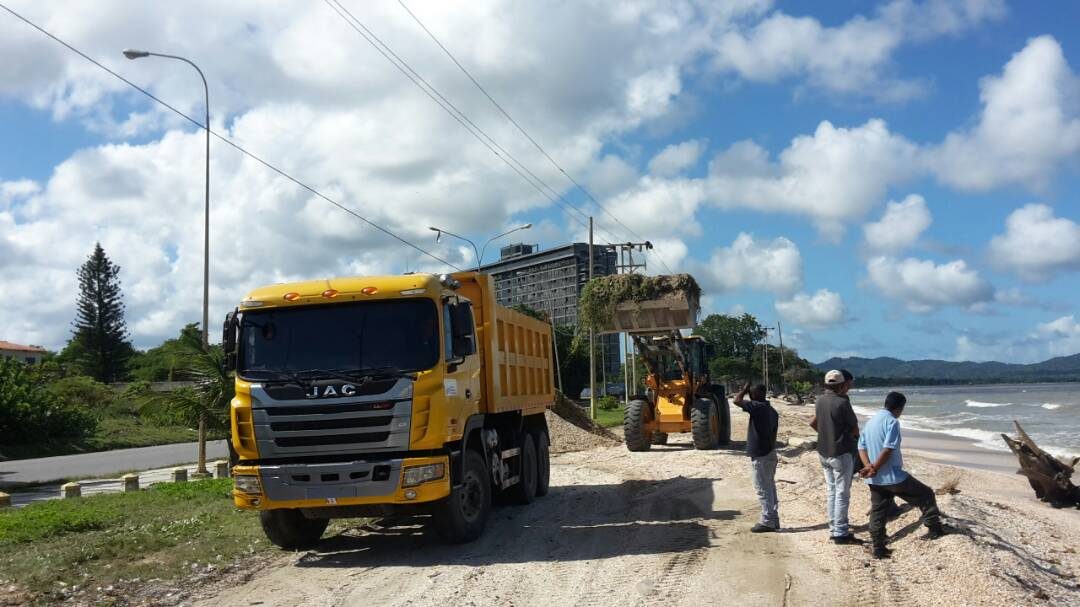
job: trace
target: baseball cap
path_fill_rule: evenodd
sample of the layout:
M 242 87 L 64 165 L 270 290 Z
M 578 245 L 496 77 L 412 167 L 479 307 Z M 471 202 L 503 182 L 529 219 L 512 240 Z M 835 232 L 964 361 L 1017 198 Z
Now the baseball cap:
M 825 378 L 824 383 L 827 385 L 838 385 L 844 383 L 846 380 L 843 374 L 840 370 L 830 370 L 825 374 Z

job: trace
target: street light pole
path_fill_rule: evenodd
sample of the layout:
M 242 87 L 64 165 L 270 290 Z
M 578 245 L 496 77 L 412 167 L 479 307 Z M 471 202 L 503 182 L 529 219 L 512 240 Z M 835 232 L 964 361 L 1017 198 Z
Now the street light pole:
M 209 98 L 207 81 L 201 69 L 193 62 L 180 56 L 130 49 L 122 50 L 124 56 L 131 60 L 152 56 L 173 59 L 185 62 L 194 68 L 200 76 L 204 85 L 205 107 L 205 116 L 204 129 L 206 134 L 205 175 L 204 248 L 202 330 L 202 344 L 204 349 L 208 348 L 208 336 L 209 320 L 208 316 L 209 278 L 209 232 L 210 210 L 210 159 Z
M 488 244 L 497 239 L 517 231 L 531 228 L 533 224 L 529 223 L 514 228 L 491 238 L 486 241 L 481 249 L 478 249 L 475 243 L 471 240 L 462 236 L 443 229 L 432 226 L 428 229 L 438 234 L 436 241 L 444 234 L 461 240 L 470 244 L 474 250 L 474 255 L 476 256 L 477 270 L 478 274 L 481 270 L 482 258 Z

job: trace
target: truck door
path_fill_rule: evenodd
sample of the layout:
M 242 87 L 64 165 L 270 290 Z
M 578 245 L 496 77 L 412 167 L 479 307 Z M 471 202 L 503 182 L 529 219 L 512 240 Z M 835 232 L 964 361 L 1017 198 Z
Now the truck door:
M 443 307 L 444 337 L 444 353 L 447 366 L 444 378 L 444 390 L 448 412 L 449 434 L 453 437 L 460 437 L 464 429 L 466 420 L 473 414 L 479 411 L 481 395 L 480 358 L 477 352 L 477 341 L 471 303 L 467 301 L 450 299 Z

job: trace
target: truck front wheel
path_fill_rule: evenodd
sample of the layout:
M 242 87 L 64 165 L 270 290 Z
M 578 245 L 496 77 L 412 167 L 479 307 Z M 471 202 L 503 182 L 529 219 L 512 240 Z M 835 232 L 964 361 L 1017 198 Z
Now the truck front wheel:
M 458 486 L 454 488 L 449 496 L 436 504 L 433 513 L 434 530 L 445 543 L 465 543 L 475 540 L 482 534 L 491 509 L 491 483 L 487 476 L 483 457 L 475 451 L 469 449 L 464 456 L 464 470 Z
M 693 443 L 696 450 L 710 450 L 718 448 L 720 436 L 720 421 L 717 404 L 710 398 L 696 398 L 691 413 L 691 426 Z
M 637 399 L 629 401 L 624 411 L 624 440 L 629 451 L 647 451 L 651 448 L 652 438 L 651 434 L 647 433 L 644 426 L 649 412 L 647 402 Z
M 260 521 L 267 538 L 275 545 L 283 549 L 290 550 L 309 548 L 315 545 L 321 537 L 328 525 L 330 519 L 310 519 L 306 517 L 297 509 L 276 509 L 260 511 Z

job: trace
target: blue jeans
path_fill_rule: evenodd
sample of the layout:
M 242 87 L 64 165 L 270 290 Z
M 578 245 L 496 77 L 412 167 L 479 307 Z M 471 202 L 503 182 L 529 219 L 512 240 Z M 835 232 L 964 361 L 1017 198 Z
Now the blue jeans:
M 827 496 L 826 510 L 832 537 L 841 537 L 850 534 L 848 517 L 850 494 L 854 470 L 854 462 L 851 454 L 843 454 L 839 456 L 827 458 L 818 454 L 823 470 L 826 484 Z
M 753 482 L 761 508 L 761 517 L 760 524 L 779 530 L 778 499 L 775 482 L 775 473 L 778 458 L 775 450 L 764 456 L 751 457 L 752 475 Z

